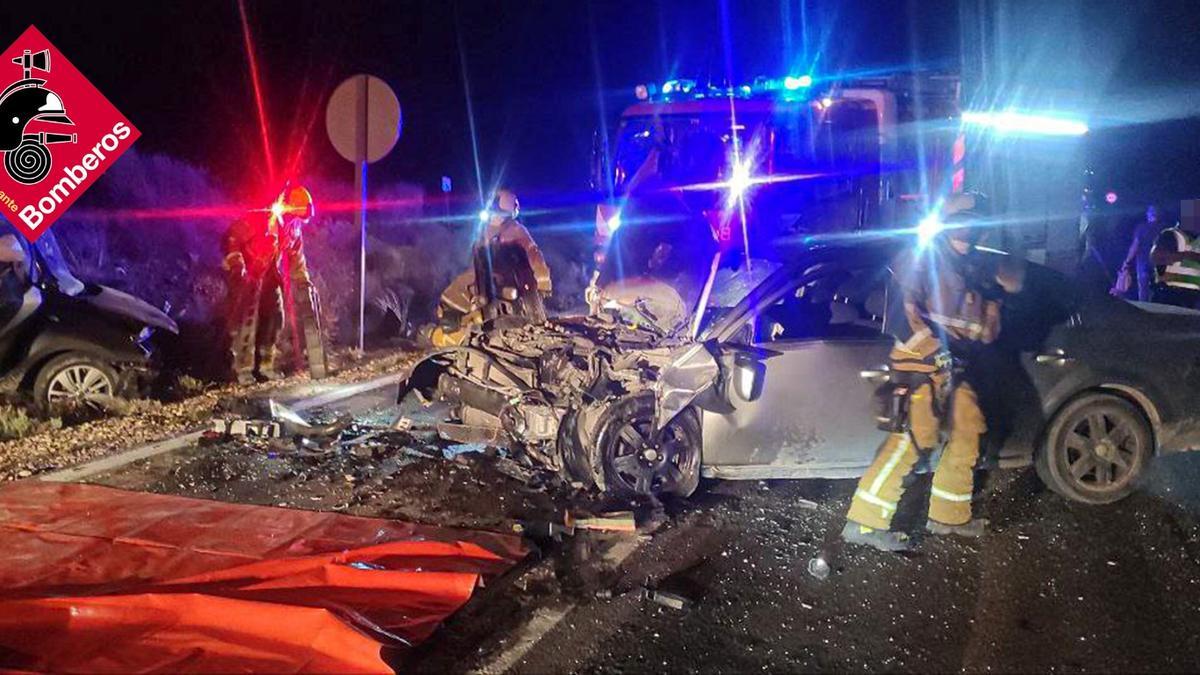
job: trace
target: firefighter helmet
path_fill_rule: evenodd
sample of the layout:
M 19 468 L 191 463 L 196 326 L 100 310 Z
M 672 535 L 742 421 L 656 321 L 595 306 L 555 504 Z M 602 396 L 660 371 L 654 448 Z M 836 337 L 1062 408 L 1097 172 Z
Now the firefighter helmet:
M 520 208 L 519 201 L 515 193 L 507 189 L 500 189 L 496 193 L 491 210 L 494 214 L 514 219 L 519 216 Z
M 272 210 L 278 217 L 288 216 L 306 222 L 315 216 L 315 205 L 311 194 L 304 186 L 287 186 L 280 195 Z

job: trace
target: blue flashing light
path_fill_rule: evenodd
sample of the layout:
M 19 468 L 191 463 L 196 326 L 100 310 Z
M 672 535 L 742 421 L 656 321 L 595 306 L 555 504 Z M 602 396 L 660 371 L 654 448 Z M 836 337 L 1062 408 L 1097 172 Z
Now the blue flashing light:
M 813 79 L 811 75 L 806 74 L 799 76 L 789 76 L 785 78 L 783 83 L 786 90 L 793 91 L 803 88 L 811 87 L 813 83 Z
M 620 213 L 616 213 L 609 218 L 607 222 L 607 225 L 610 231 L 610 232 L 614 232 L 620 228 L 622 223 Z
M 668 95 L 676 93 L 689 94 L 696 86 L 696 81 L 687 79 L 676 79 L 664 82 L 662 89 L 663 95 Z
M 479 220 L 482 222 L 487 222 L 490 217 L 490 213 L 488 209 L 484 209 L 479 212 Z

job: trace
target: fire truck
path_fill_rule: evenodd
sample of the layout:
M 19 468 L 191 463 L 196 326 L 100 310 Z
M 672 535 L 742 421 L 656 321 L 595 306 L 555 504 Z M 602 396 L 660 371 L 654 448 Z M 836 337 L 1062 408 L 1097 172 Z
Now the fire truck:
M 786 236 L 857 232 L 917 220 L 930 206 L 927 195 L 963 190 L 965 145 L 961 131 L 960 78 L 948 74 L 906 73 L 847 79 L 824 79 L 805 74 L 774 79 L 760 78 L 746 85 L 714 87 L 686 79 L 637 86 L 635 102 L 623 111 L 613 136 L 595 135 L 591 182 L 602 198 L 597 210 L 597 245 L 602 249 L 617 229 L 630 220 L 625 207 L 641 193 L 672 196 L 681 209 L 703 216 L 721 247 L 737 248 Z

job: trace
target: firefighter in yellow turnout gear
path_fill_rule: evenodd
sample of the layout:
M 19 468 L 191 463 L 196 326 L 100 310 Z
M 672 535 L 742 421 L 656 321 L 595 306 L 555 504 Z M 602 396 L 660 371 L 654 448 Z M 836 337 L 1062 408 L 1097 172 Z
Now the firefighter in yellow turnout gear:
M 1019 292 L 1023 278 L 1021 261 L 996 253 L 987 253 L 976 250 L 977 229 L 970 227 L 976 215 L 976 196 L 958 195 L 944 207 L 942 219 L 945 229 L 922 250 L 912 252 L 896 269 L 897 279 L 903 290 L 903 307 L 907 325 L 889 355 L 893 385 L 901 403 L 894 410 L 901 411 L 872 465 L 858 483 L 842 535 L 849 542 L 869 545 L 884 550 L 908 550 L 907 535 L 889 530 L 904 489 L 904 481 L 923 456 L 936 450 L 945 438 L 945 446 L 933 476 L 927 527 L 932 534 L 982 535 L 987 521 L 971 518 L 974 471 L 980 452 L 980 441 L 987 428 L 976 390 L 964 376 L 973 354 L 996 338 L 1000 328 L 1000 310 L 1004 294 Z
M 481 249 L 499 250 L 505 247 L 516 247 L 522 251 L 535 287 L 522 291 L 535 291 L 542 296 L 549 296 L 552 291 L 551 274 L 544 257 L 529 232 L 519 220 L 520 205 L 516 195 L 511 190 L 501 189 L 497 193 L 489 209 L 484 212 L 486 222 L 473 244 L 472 261 Z M 466 339 L 470 326 L 483 322 L 485 295 L 473 266 L 458 275 L 442 293 L 436 310 L 440 325 L 432 332 L 431 341 L 435 347 L 448 347 L 462 344 Z

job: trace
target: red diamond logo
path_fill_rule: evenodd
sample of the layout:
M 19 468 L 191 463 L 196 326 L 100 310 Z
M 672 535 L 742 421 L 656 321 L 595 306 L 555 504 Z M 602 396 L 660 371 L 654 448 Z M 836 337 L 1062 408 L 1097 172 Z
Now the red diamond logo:
M 45 231 L 141 136 L 139 131 L 32 25 L 0 57 L 0 135 L 0 212 L 33 242 Z

